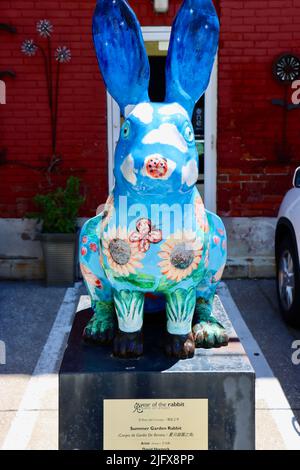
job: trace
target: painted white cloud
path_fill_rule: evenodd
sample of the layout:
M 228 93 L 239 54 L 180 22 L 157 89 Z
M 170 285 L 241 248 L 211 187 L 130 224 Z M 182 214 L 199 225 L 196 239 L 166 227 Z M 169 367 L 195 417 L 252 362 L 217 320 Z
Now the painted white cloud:
M 173 160 L 167 159 L 165 159 L 167 163 L 167 171 L 165 175 L 160 177 L 159 179 L 164 180 L 167 180 L 171 175 L 175 169 L 176 168 L 176 164 Z M 162 155 L 158 154 L 152 154 L 148 156 L 147 156 L 145 160 L 145 163 L 141 171 L 141 175 L 143 176 L 147 176 L 151 178 L 151 174 L 147 173 L 146 168 L 146 162 L 151 158 L 164 158 Z M 152 178 L 154 179 L 158 179 L 159 178 Z
M 189 116 L 185 109 L 179 104 L 177 103 L 172 103 L 170 104 L 165 104 L 161 106 L 159 110 L 159 114 L 164 115 L 168 115 L 168 116 L 172 115 L 179 114 L 183 115 L 185 118 L 189 119 Z
M 136 171 L 134 167 L 134 160 L 131 154 L 126 157 L 126 158 L 121 166 L 121 171 L 124 177 L 127 181 L 133 185 L 136 185 L 137 182 Z
M 154 111 L 152 105 L 148 103 L 141 103 L 136 106 L 135 107 L 131 113 L 131 115 L 137 118 L 142 122 L 146 124 L 150 124 L 151 123 L 153 119 L 153 115 Z
M 141 143 L 148 144 L 166 144 L 175 147 L 182 152 L 185 153 L 188 151 L 187 143 L 183 137 L 180 133 L 175 125 L 168 123 L 164 123 L 157 129 L 155 129 L 147 133 Z
M 189 187 L 193 185 L 197 182 L 198 178 L 198 169 L 197 164 L 195 160 L 190 160 L 187 165 L 182 167 L 182 184 L 186 183 Z

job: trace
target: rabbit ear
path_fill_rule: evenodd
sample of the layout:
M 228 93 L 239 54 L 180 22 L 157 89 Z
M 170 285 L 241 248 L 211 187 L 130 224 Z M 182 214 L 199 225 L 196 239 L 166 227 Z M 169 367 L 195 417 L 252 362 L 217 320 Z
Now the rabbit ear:
M 178 102 L 192 115 L 194 106 L 206 89 L 208 85 L 213 64 L 218 45 L 219 31 L 219 21 L 215 9 L 211 0 L 185 0 L 175 19 L 173 24 L 167 60 L 166 71 L 166 102 Z
M 149 63 L 143 40 L 140 26 L 134 13 L 125 0 L 98 0 L 93 19 L 93 35 L 96 52 L 100 69 L 107 88 L 109 92 L 118 103 L 123 115 L 126 106 L 136 104 L 140 102 L 149 101 L 148 91 L 150 71 Z

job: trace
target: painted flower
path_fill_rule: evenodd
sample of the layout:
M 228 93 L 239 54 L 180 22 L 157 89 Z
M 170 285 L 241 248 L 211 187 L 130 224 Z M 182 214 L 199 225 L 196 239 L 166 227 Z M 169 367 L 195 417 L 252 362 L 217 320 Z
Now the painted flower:
M 25 55 L 30 56 L 34 56 L 36 53 L 38 48 L 33 39 L 29 39 L 31 40 L 26 40 L 22 43 L 21 48 L 21 50 Z
M 220 242 L 220 237 L 216 236 L 213 236 L 214 245 L 215 243 L 217 246 Z
M 108 229 L 108 231 L 103 234 L 102 242 L 103 246 L 103 251 L 106 256 L 108 263 L 114 272 L 122 276 L 127 276 L 135 273 L 137 268 L 142 268 L 143 266 L 140 261 L 145 255 L 138 250 L 138 243 L 130 241 L 126 228 L 119 228 L 113 227 Z
M 100 289 L 103 289 L 103 285 L 100 279 L 97 278 L 91 271 L 88 267 L 81 263 L 80 264 L 80 268 L 83 276 L 87 283 L 88 283 Z
M 113 215 L 115 209 L 114 208 L 114 197 L 111 193 L 108 198 L 105 204 L 104 209 L 102 213 L 101 230 L 102 232 L 106 226 L 107 226 Z
M 162 234 L 161 230 L 153 228 L 151 221 L 149 219 L 141 218 L 136 224 L 137 231 L 130 234 L 129 239 L 132 242 L 137 242 L 138 244 L 139 251 L 146 252 L 150 249 L 150 244 L 153 243 L 155 244 L 160 242 L 162 239 Z
M 203 249 L 203 245 L 201 241 L 196 239 L 196 233 L 189 231 L 182 232 L 178 232 L 172 235 L 162 245 L 158 256 L 164 260 L 158 263 L 161 269 L 161 271 L 169 280 L 180 281 L 188 276 L 198 267 L 202 257 Z
M 82 247 L 81 250 L 81 255 L 84 256 L 87 254 L 87 249 L 84 247 Z
M 37 23 L 36 28 L 41 37 L 50 37 L 52 32 L 53 32 L 53 26 L 49 20 L 45 19 L 43 20 L 39 20 Z
M 89 244 L 89 248 L 92 250 L 90 251 L 97 252 L 98 248 L 96 243 L 93 242 Z
M 86 244 L 88 240 L 87 236 L 83 236 L 82 241 L 83 244 Z
M 70 61 L 71 59 L 71 51 L 65 46 L 60 46 L 56 49 L 55 54 L 55 56 L 56 60 L 60 63 L 66 63 Z
M 201 230 L 202 230 L 206 233 L 209 232 L 209 226 L 204 206 L 202 199 L 199 194 L 197 195 L 194 202 L 195 206 L 195 213 L 196 219 Z

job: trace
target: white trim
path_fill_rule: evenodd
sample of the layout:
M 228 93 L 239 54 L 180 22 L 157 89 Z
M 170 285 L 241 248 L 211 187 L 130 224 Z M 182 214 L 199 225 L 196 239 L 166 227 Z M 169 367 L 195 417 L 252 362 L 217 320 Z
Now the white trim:
M 111 95 L 107 91 L 107 130 L 108 152 L 108 174 L 109 192 L 111 192 L 114 186 L 114 176 L 113 172 L 114 164 L 114 155 L 117 143 L 119 138 L 120 128 L 120 110 L 118 105 Z
M 204 202 L 207 209 L 216 212 L 216 207 L 217 156 L 217 88 L 218 80 L 217 76 L 218 70 L 216 58 L 209 86 L 205 94 L 205 163 L 204 186 Z M 108 164 L 109 186 L 109 191 L 113 190 L 114 182 L 113 169 L 115 148 L 119 137 L 120 127 L 120 114 L 119 107 L 107 91 L 107 127 L 108 149 Z M 145 26 L 142 30 L 144 41 L 170 41 L 171 27 Z
M 211 76 L 210 82 L 205 94 L 205 126 L 204 155 L 205 159 L 204 164 L 204 202 L 206 209 L 216 213 L 217 205 L 217 109 L 218 69 L 218 58 L 216 58 Z
M 170 39 L 171 31 L 171 27 L 165 26 L 161 27 L 143 26 L 142 29 L 143 37 L 144 41 L 169 41 Z

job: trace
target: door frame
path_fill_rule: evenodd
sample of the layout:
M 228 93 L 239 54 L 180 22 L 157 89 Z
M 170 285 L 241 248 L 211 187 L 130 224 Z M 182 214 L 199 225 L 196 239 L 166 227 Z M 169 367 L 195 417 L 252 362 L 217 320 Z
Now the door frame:
M 218 59 L 216 57 L 209 85 L 205 93 L 205 120 L 204 153 L 205 157 L 204 164 L 204 202 L 207 209 L 216 213 L 217 172 L 217 110 L 218 88 Z M 120 113 L 119 106 L 107 91 L 107 131 L 108 153 L 108 174 L 109 192 L 113 189 L 114 184 L 113 165 L 115 148 L 119 138 L 120 128 Z M 163 26 L 143 26 L 142 31 L 144 41 L 169 41 L 171 32 L 171 27 Z

